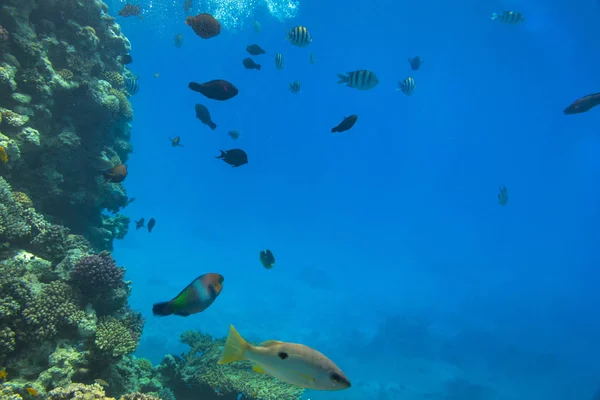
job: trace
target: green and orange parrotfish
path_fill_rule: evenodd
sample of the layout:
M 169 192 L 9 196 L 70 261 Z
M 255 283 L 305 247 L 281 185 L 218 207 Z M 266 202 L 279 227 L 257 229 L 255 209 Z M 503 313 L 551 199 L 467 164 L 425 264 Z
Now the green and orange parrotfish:
M 221 292 L 224 277 L 217 273 L 208 273 L 198 277 L 175 297 L 171 300 L 166 302 L 157 303 L 153 305 L 153 315 L 158 316 L 178 315 L 186 317 L 192 314 L 201 312 L 208 308 L 215 300 Z

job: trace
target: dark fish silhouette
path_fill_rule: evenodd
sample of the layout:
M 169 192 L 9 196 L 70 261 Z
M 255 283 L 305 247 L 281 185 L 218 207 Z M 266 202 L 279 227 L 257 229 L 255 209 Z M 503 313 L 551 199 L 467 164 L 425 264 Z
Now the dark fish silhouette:
M 417 56 L 413 58 L 408 58 L 408 61 L 411 67 L 411 69 L 415 71 L 419 69 L 422 64 L 425 63 L 419 58 L 421 57 Z
M 262 264 L 265 268 L 270 269 L 274 266 L 275 262 L 275 259 L 273 253 L 268 249 L 260 251 L 260 260 Z
M 123 164 L 119 164 L 104 172 L 103 175 L 105 180 L 103 181 L 106 183 L 110 182 L 111 183 L 120 183 L 124 181 L 127 176 L 128 171 L 127 170 L 127 166 Z
M 221 101 L 225 101 L 230 99 L 234 97 L 238 94 L 238 89 L 234 85 L 227 81 L 223 80 L 213 80 L 202 84 L 194 82 L 190 82 L 188 86 L 192 91 L 198 92 L 208 98 Z
M 132 57 L 130 54 L 126 54 L 120 57 L 120 61 L 123 65 L 127 65 L 132 63 Z
M 583 113 L 588 111 L 594 107 L 600 104 L 600 93 L 594 93 L 596 94 L 591 94 L 583 97 L 577 100 L 564 110 L 564 114 L 574 114 Z
M 195 107 L 196 117 L 204 124 L 208 126 L 213 130 L 216 129 L 217 125 L 212 121 L 211 116 L 209 110 L 205 106 L 200 104 L 196 104 Z
M 150 234 L 154 227 L 156 222 L 154 218 L 151 218 L 148 222 L 147 229 L 148 227 L 148 231 Z
M 259 70 L 261 69 L 261 65 L 260 64 L 256 64 L 251 58 L 245 58 L 243 61 L 243 65 L 244 65 L 246 69 L 254 69 Z
M 356 122 L 358 117 L 356 116 L 358 115 L 351 115 L 348 117 L 344 117 L 344 119 L 340 124 L 333 128 L 331 130 L 332 133 L 337 132 L 343 132 L 348 130 L 352 128 Z
M 224 278 L 222 275 L 215 273 L 207 273 L 197 278 L 170 301 L 166 302 L 157 303 L 153 305 L 153 315 L 160 316 L 176 315 L 185 317 L 195 313 L 201 312 L 208 308 L 216 299 L 222 290 Z
M 259 45 L 255 44 L 254 44 L 247 46 L 247 48 L 246 49 L 248 53 L 254 56 L 260 55 L 262 54 L 266 54 L 266 51 L 262 49 Z
M 136 226 L 136 230 L 137 230 L 144 227 L 144 224 L 145 220 L 146 219 L 142 218 L 138 221 L 135 221 Z
M 186 24 L 191 27 L 198 36 L 204 39 L 208 39 L 216 36 L 220 34 L 221 29 L 221 25 L 212 15 L 205 13 L 194 16 L 188 16 L 185 21 Z
M 169 138 L 173 147 L 182 147 L 184 146 L 180 144 L 180 138 L 181 137 L 177 136 L 174 138 Z
M 137 16 L 143 19 L 141 15 L 141 8 L 139 5 L 135 5 L 128 3 L 118 12 L 119 17 L 120 16 L 127 17 L 133 16 Z
M 245 151 L 240 149 L 233 149 L 225 151 L 221 150 L 221 154 L 215 158 L 222 159 L 226 163 L 234 167 L 238 167 L 248 163 L 248 159 L 247 155 Z

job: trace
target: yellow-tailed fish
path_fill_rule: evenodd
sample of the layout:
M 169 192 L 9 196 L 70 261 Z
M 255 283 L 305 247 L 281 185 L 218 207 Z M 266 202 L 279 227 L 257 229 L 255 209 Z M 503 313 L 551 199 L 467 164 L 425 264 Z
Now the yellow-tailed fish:
M 236 361 L 247 360 L 254 364 L 253 371 L 267 374 L 286 382 L 302 388 L 331 391 L 347 389 L 352 385 L 347 377 L 334 363 L 321 353 L 307 346 L 303 345 L 270 340 L 256 346 L 249 344 L 237 331 L 231 324 L 225 346 L 218 364 L 225 364 Z

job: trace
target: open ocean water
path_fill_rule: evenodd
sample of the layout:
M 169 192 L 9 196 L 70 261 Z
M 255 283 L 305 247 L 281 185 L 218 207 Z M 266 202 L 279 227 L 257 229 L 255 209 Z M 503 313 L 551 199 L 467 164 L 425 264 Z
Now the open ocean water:
M 139 77 L 139 92 L 131 99 L 135 112 L 127 192 L 138 199 L 126 209 L 132 219 L 155 217 L 154 232 L 132 229 L 124 240 L 115 242 L 115 258 L 134 283 L 131 304 L 148 319 L 138 354 L 158 363 L 164 354 L 184 351 L 178 336 L 188 328 L 223 337 L 232 323 L 250 341 L 273 339 L 306 344 L 323 352 L 342 369 L 353 383 L 350 389 L 337 392 L 306 392 L 306 398 L 340 400 L 433 399 L 458 400 L 591 400 L 600 383 L 600 284 L 600 111 L 564 116 L 563 109 L 579 97 L 598 91 L 600 62 L 600 12 L 595 1 L 439 1 L 195 0 L 190 15 L 209 11 L 222 21 L 221 35 L 203 41 L 184 22 L 183 1 L 142 0 L 143 18 L 116 18 L 132 45 L 133 63 L 127 67 Z M 223 292 L 207 311 L 188 317 L 153 318 L 150 305 L 173 297 L 192 280 L 205 272 L 218 272 L 225 277 Z M 223 78 L 235 84 L 240 95 L 226 102 L 212 101 L 186 88 L 190 81 L 202 82 Z M 373 71 L 380 80 L 376 88 L 362 92 L 337 83 L 337 74 L 362 69 Z M 234 169 L 216 158 L 220 151 L 240 147 L 248 153 L 249 163 Z M 287 31 L 298 24 L 308 27 L 314 41 L 302 49 L 285 41 Z M 262 66 L 260 72 L 243 68 L 247 45 L 257 43 L 268 53 L 252 58 Z M 515 25 L 491 20 L 491 14 L 507 10 L 521 12 L 527 20 Z M 212 131 L 195 117 L 194 104 L 207 106 L 218 129 Z M 353 113 L 359 116 L 356 125 L 347 132 L 331 135 L 331 128 Z M 259 260 L 259 250 L 271 249 L 277 261 L 273 269 L 264 269 Z M 411 97 L 395 90 L 399 81 L 411 76 L 417 84 Z M 419 70 L 412 72 L 407 59 L 418 55 L 425 61 Z M 501 207 L 496 196 L 503 185 L 508 189 L 509 202 Z M 283 54 L 286 67 L 276 71 L 274 53 Z M 170 147 L 169 137 L 180 136 L 183 147 Z M 302 84 L 296 95 L 287 88 L 295 80 Z M 125 3 L 110 1 L 113 16 Z M 242 133 L 237 142 L 226 134 L 232 129 Z M 173 42 L 178 32 L 184 39 L 180 49 Z M 254 20 L 262 24 L 260 34 L 253 29 Z

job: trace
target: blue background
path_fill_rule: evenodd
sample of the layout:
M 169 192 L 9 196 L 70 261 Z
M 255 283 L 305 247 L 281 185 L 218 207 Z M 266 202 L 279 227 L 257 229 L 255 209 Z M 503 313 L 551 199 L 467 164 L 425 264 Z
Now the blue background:
M 133 46 L 131 70 L 139 76 L 140 92 L 134 96 L 133 146 L 125 188 L 137 200 L 124 211 L 134 219 L 153 217 L 158 221 L 152 234 L 134 230 L 116 245 L 115 256 L 133 282 L 132 306 L 145 314 L 148 322 L 138 354 L 158 362 L 164 353 L 183 351 L 177 337 L 186 329 L 197 329 L 222 338 L 232 323 L 246 339 L 300 342 L 321 350 L 344 370 L 354 385 L 344 392 L 307 392 L 310 399 L 422 399 L 426 395 L 446 399 L 590 399 L 600 380 L 599 268 L 600 264 L 600 110 L 565 117 L 561 110 L 578 98 L 599 90 L 600 13 L 594 1 L 508 2 L 479 1 L 369 2 L 301 0 L 296 18 L 280 21 L 260 2 L 239 3 L 243 11 L 236 23 L 226 22 L 220 36 L 203 41 L 186 25 L 181 3 L 143 1 L 144 18 L 117 18 Z M 206 312 L 188 317 L 152 318 L 151 304 L 172 298 L 195 277 L 210 271 L 225 275 L 224 292 Z M 239 88 L 239 96 L 225 102 L 212 101 L 187 89 L 188 82 L 227 79 Z M 363 92 L 337 84 L 336 74 L 359 69 L 373 70 L 381 81 L 375 89 Z M 249 164 L 235 169 L 216 159 L 220 149 L 242 148 L 249 154 Z M 307 26 L 314 40 L 307 48 L 298 48 L 285 41 L 287 29 L 299 24 Z M 246 70 L 242 65 L 247 44 L 260 44 L 268 53 L 253 58 L 263 70 Z M 527 20 L 519 26 L 489 20 L 492 12 L 521 11 Z M 218 128 L 213 132 L 194 117 L 194 103 L 207 105 Z M 330 129 L 351 113 L 360 116 L 353 130 L 332 136 Z M 269 247 L 278 259 L 274 269 L 264 270 L 257 257 L 260 250 Z M 413 75 L 417 86 L 411 98 L 395 90 L 398 81 Z M 510 200 L 504 208 L 495 199 L 500 185 L 507 185 Z M 411 72 L 406 58 L 419 55 L 425 62 L 420 70 Z M 277 51 L 284 55 L 285 69 L 277 72 L 272 59 Z M 217 1 L 194 4 L 193 13 L 210 11 Z M 184 148 L 171 148 L 168 137 L 180 136 Z M 288 83 L 301 81 L 301 93 L 289 93 Z M 177 50 L 172 37 L 181 32 L 184 46 Z M 243 135 L 234 142 L 226 132 L 236 129 Z M 251 29 L 254 18 L 263 25 L 260 34 Z M 109 2 L 113 15 L 124 3 Z M 309 53 L 315 52 L 316 64 L 309 64 Z

